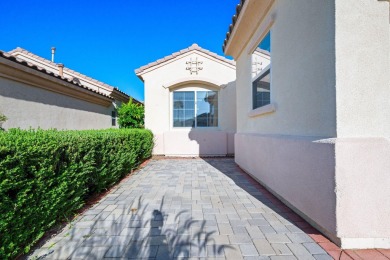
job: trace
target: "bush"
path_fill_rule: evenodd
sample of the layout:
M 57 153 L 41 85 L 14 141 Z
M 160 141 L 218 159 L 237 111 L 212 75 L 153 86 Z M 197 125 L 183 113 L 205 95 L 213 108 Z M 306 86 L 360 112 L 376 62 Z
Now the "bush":
M 124 129 L 114 130 L 82 131 L 31 130 L 27 131 L 12 129 L 7 132 L 0 132 L 0 255 L 0 259 L 13 258 L 19 254 L 28 252 L 33 244 L 44 235 L 46 231 L 59 221 L 66 219 L 83 206 L 85 200 L 89 195 L 99 192 L 113 185 L 121 178 L 139 165 L 141 161 L 151 156 L 151 152 L 153 145 L 153 134 L 148 130 L 134 129 L 128 130 Z
M 0 131 L 2 131 L 3 130 L 2 125 L 5 121 L 7 121 L 8 118 L 6 116 L 0 112 Z
M 118 121 L 120 128 L 144 128 L 144 106 L 140 104 L 133 103 L 133 99 L 129 99 L 131 100 L 126 104 L 126 103 L 121 105 L 118 110 Z

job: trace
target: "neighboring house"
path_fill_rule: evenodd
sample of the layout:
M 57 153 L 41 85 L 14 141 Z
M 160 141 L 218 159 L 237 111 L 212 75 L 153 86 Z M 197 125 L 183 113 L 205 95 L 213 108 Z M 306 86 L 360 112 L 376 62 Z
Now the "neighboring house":
M 41 128 L 46 129 L 50 128 L 65 129 L 96 129 L 118 127 L 116 120 L 116 108 L 124 102 L 128 102 L 129 96 L 115 88 L 106 84 L 64 67 L 63 65 L 52 62 L 20 48 L 8 52 L 0 52 L 0 111 L 9 118 L 3 125 L 4 128 Z
M 200 155 L 225 155 L 234 153 L 234 134 L 236 130 L 236 105 L 236 92 L 234 83 L 236 75 L 235 70 L 235 62 L 217 55 L 194 44 L 188 48 L 180 51 L 135 70 L 137 76 L 144 82 L 145 90 L 145 127 L 152 130 L 155 136 L 155 142 L 154 154 L 167 155 L 195 156 Z
M 235 136 L 235 159 L 238 165 L 254 177 L 288 205 L 335 242 L 345 248 L 390 248 L 390 53 L 389 2 L 373 0 L 296 1 L 290 0 L 247 0 L 240 2 L 223 46 L 225 54 L 235 57 L 237 71 L 236 90 L 237 96 L 237 132 Z M 257 48 L 269 42 L 271 64 L 256 70 Z

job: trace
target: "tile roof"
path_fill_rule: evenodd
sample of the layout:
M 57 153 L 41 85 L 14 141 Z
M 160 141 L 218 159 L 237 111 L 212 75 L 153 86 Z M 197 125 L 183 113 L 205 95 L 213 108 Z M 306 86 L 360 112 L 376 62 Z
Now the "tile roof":
M 237 21 L 244 4 L 245 4 L 246 0 L 240 0 L 240 2 L 236 7 L 236 13 L 232 18 L 232 22 L 229 26 L 228 32 L 226 33 L 226 37 L 223 44 L 222 49 L 224 53 L 225 51 L 225 49 L 231 35 L 235 25 Z
M 97 80 L 85 75 L 75 71 L 66 67 L 63 68 L 64 71 L 77 76 L 77 78 L 86 80 L 105 87 L 109 89 L 116 90 L 122 94 L 127 96 L 128 97 L 130 96 L 121 91 L 116 87 L 111 86 L 103 82 Z M 55 63 L 51 61 L 34 54 L 22 48 L 18 47 L 8 52 L 9 54 L 14 55 L 19 52 L 20 53 L 26 54 L 27 56 L 32 57 L 45 63 L 50 65 L 57 66 L 57 63 Z
M 9 53 L 2 51 L 0 51 L 0 57 L 4 58 L 8 60 L 19 64 L 30 68 L 53 77 L 61 80 L 65 82 L 87 90 L 93 92 L 106 98 L 113 99 L 111 96 L 104 94 L 93 89 L 87 87 L 77 82 L 72 79 L 66 78 L 40 67 L 33 64 L 29 62 L 27 62 L 21 59 L 17 58 Z
M 262 49 L 258 47 L 254 50 L 268 56 L 270 56 L 271 55 L 269 51 Z
M 148 64 L 139 68 L 134 71 L 137 75 L 152 67 L 173 59 L 183 54 L 196 50 L 202 52 L 215 58 L 219 60 L 227 63 L 231 65 L 236 66 L 235 61 L 228 59 L 215 53 L 205 49 L 199 46 L 195 43 L 189 47 L 181 50 L 156 61 Z

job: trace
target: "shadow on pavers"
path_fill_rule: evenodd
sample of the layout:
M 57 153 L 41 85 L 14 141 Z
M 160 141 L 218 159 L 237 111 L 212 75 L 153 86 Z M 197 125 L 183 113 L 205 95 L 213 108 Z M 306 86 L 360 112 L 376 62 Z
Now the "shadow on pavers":
M 217 231 L 207 231 L 206 220 L 194 220 L 191 216 L 191 211 L 185 210 L 175 213 L 164 205 L 164 196 L 158 206 L 144 203 L 142 196 L 138 198 L 121 205 L 120 209 L 116 208 L 110 215 L 102 211 L 92 220 L 88 220 L 89 216 L 96 216 L 93 208 L 85 213 L 77 222 L 69 224 L 65 230 L 51 240 L 39 250 L 38 254 L 34 253 L 30 259 L 87 259 L 120 258 L 137 259 L 144 258 L 173 259 L 179 257 L 207 257 L 206 251 L 210 254 L 217 256 L 221 254 L 223 250 L 232 247 L 227 245 L 216 245 L 213 235 Z

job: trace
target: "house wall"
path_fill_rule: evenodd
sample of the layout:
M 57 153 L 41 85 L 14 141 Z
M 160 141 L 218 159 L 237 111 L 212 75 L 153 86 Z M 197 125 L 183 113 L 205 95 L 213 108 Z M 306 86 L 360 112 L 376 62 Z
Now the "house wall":
M 239 89 L 237 93 L 237 132 L 252 132 L 262 134 L 272 134 L 306 136 L 334 136 L 336 132 L 335 87 L 335 73 L 333 64 L 335 60 L 334 39 L 334 4 L 330 1 L 319 1 L 315 3 L 310 0 L 304 0 L 298 4 L 294 1 L 276 1 L 266 20 L 262 26 L 258 28 L 250 41 L 237 59 L 237 85 Z M 251 65 L 251 55 L 254 47 L 258 45 L 263 34 L 271 24 L 271 57 L 272 63 L 271 102 L 276 105 L 276 112 L 271 114 L 263 115 L 253 118 L 248 118 L 247 114 L 252 110 L 252 90 Z
M 237 60 L 237 131 L 235 143 L 236 162 L 245 170 L 261 182 L 327 235 L 336 234 L 336 201 L 334 191 L 334 146 L 317 141 L 336 135 L 335 87 L 335 77 L 334 64 L 335 60 L 334 41 L 334 3 L 330 1 L 316 1 L 304 0 L 297 3 L 293 1 L 276 1 L 264 21 L 256 30 Z M 251 54 L 260 41 L 262 35 L 266 34 L 267 28 L 271 28 L 271 101 L 276 111 L 249 117 L 248 113 L 252 111 L 252 95 Z
M 261 22 L 237 57 L 237 132 L 235 139 L 235 150 L 236 162 L 245 170 L 331 239 L 345 248 L 390 247 L 390 222 L 384 221 L 390 217 L 390 194 L 388 174 L 390 170 L 389 115 L 390 96 L 389 82 L 389 2 L 359 0 L 313 1 L 309 0 L 295 1 L 277 0 L 267 15 Z M 269 109 L 248 115 L 252 106 L 251 77 L 251 54 L 269 27 L 271 28 L 271 55 L 272 59 L 271 102 L 276 111 Z
M 336 0 L 336 74 L 337 96 L 337 137 L 369 137 L 384 136 L 390 139 L 390 36 L 389 1 L 349 0 Z
M 390 36 L 389 1 L 353 0 L 336 0 L 336 25 L 335 29 L 336 41 L 336 94 L 337 113 L 336 172 L 337 208 L 338 234 L 343 247 L 369 247 L 390 248 L 390 182 L 390 61 Z
M 112 105 L 108 107 L 88 102 L 56 93 L 16 81 L 0 77 L 0 111 L 7 116 L 8 120 L 3 124 L 3 128 L 7 129 L 12 128 L 20 128 L 24 129 L 35 128 L 47 129 L 54 128 L 61 130 L 66 129 L 78 130 L 87 129 L 102 129 L 111 128 L 111 111 L 115 110 Z
M 191 51 L 177 58 L 153 69 L 142 75 L 144 81 L 145 93 L 145 127 L 151 130 L 155 136 L 155 147 L 153 153 L 166 155 L 177 156 L 218 155 L 234 154 L 234 134 L 236 129 L 235 116 L 235 69 L 233 65 L 227 64 L 198 51 Z M 219 128 L 172 128 L 172 91 L 179 88 L 204 88 L 212 90 L 219 90 Z M 196 74 L 191 74 L 186 68 L 186 61 L 196 58 L 204 63 L 200 65 L 204 68 Z

